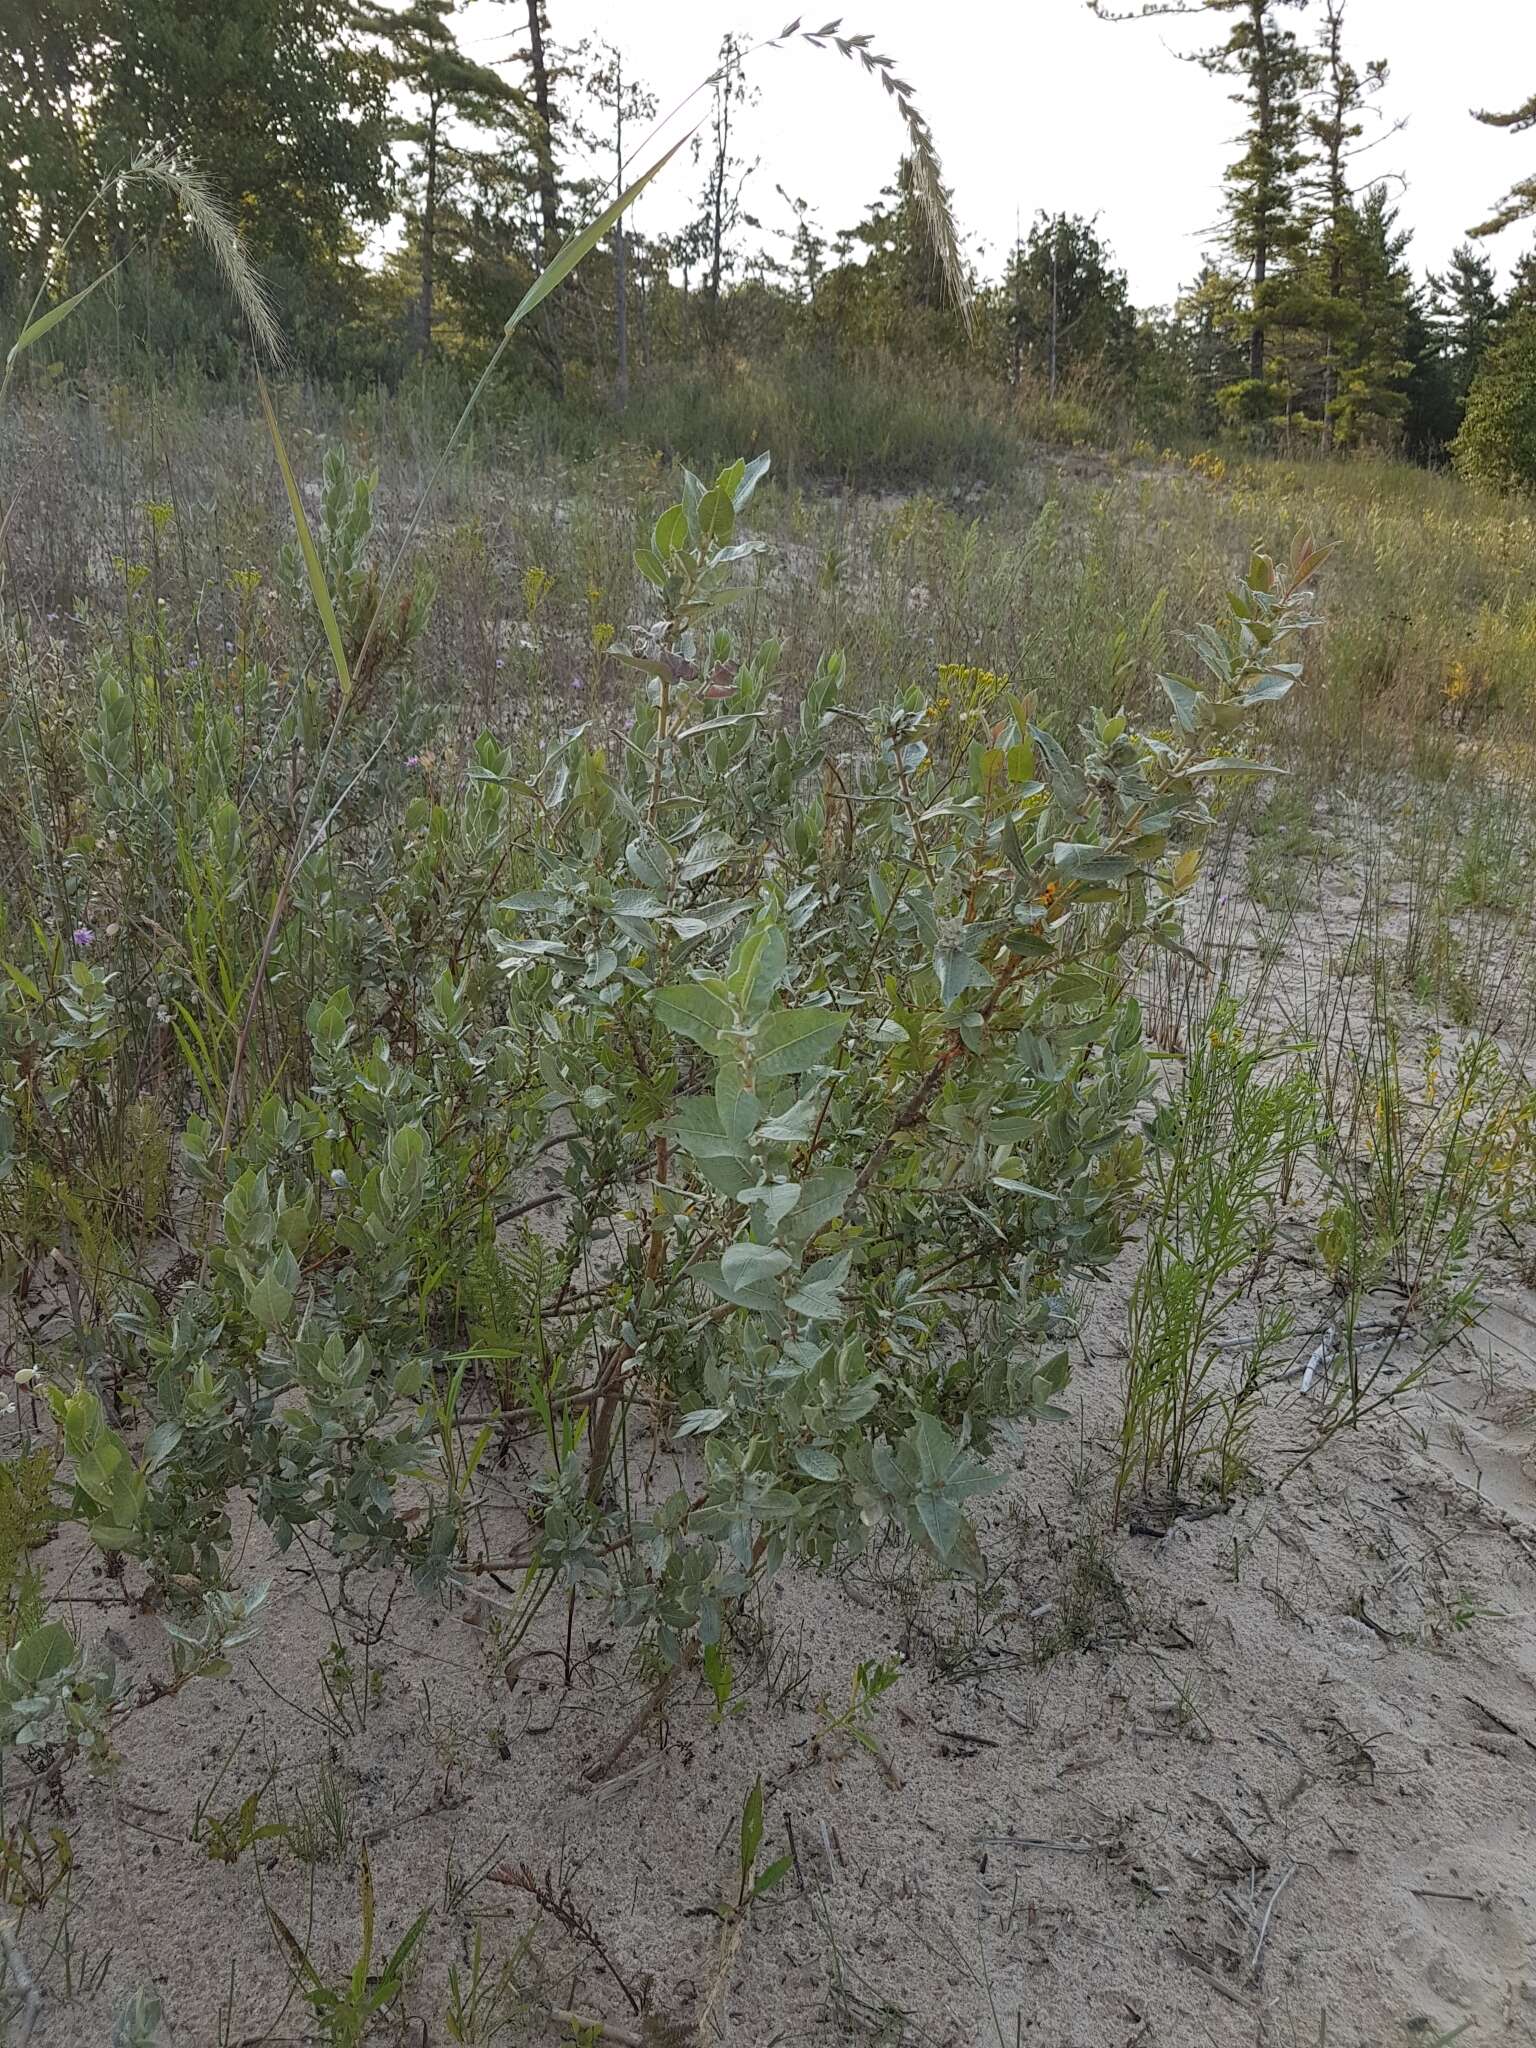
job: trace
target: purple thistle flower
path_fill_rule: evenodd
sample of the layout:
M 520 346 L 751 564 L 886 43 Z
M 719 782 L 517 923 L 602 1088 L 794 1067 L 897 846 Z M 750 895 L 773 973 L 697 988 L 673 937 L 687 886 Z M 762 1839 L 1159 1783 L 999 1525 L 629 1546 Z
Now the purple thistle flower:
M 419 754 L 414 753 L 407 756 L 405 760 L 405 766 L 410 769 L 415 769 L 420 767 L 421 763 L 421 758 Z
M 73 943 L 77 946 L 83 948 L 91 946 L 95 940 L 95 933 L 91 928 L 82 924 L 76 927 L 71 935 Z

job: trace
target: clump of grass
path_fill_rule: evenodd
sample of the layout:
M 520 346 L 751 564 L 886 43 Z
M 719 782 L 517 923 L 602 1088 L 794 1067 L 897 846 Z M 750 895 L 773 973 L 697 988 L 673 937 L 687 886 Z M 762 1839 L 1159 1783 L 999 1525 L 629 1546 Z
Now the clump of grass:
M 1059 1656 L 1089 1650 L 1102 1640 L 1107 1625 L 1113 1621 L 1125 1622 L 1126 1600 L 1102 1529 L 1086 1522 L 1070 1538 L 1061 1561 L 1060 1591 L 1035 1640 L 1035 1660 L 1042 1665 Z
M 1323 1104 L 1318 1153 L 1326 1188 L 1315 1244 L 1342 1300 L 1327 1349 L 1341 1353 L 1344 1367 L 1325 1381 L 1325 1435 L 1402 1394 L 1421 1377 L 1429 1356 L 1472 1322 L 1480 1302 L 1474 1254 L 1497 1215 L 1500 1183 L 1518 1091 L 1494 1040 L 1483 1032 L 1450 1051 L 1432 1036 L 1416 1069 L 1407 1058 L 1383 972 L 1378 971 L 1363 1019 L 1345 1009 L 1328 1018 L 1311 1062 Z M 1394 1298 L 1384 1318 L 1367 1313 L 1384 1295 Z M 1419 1340 L 1406 1371 L 1399 1364 L 1409 1338 Z
M 1132 1291 L 1115 1500 L 1118 1515 L 1131 1483 L 1175 1512 L 1189 1487 L 1208 1483 L 1224 1502 L 1247 1472 L 1247 1443 L 1258 1401 L 1290 1329 L 1284 1310 L 1264 1308 L 1241 1329 L 1235 1319 L 1268 1249 L 1277 1205 L 1286 1198 L 1300 1154 L 1311 1136 L 1316 1103 L 1307 1073 L 1250 1038 L 1232 996 L 1220 995 L 1188 1053 L 1183 1087 L 1159 1112 L 1153 1127 L 1146 1251 Z

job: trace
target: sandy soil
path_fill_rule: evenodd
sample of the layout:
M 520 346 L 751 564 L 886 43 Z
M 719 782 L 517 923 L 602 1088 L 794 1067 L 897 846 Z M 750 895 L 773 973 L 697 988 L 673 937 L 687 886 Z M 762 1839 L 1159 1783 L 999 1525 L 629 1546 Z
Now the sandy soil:
M 1423 1382 L 1278 1482 L 1315 1434 L 1316 1396 L 1283 1379 L 1259 1429 L 1256 1489 L 1231 1511 L 1158 1527 L 1109 1520 L 1129 1251 L 1095 1303 L 1078 1345 L 1072 1424 L 1013 1433 L 995 1462 L 1007 1481 L 978 1517 L 996 1584 L 986 1605 L 892 1551 L 837 1580 L 789 1574 L 763 1598 L 735 1657 L 737 1693 L 727 1714 L 687 1677 L 604 1783 L 591 1782 L 646 1697 L 621 1638 L 578 1605 L 552 1604 L 509 1662 L 489 1597 L 438 1611 L 381 1581 L 351 1583 L 352 1616 L 338 1609 L 335 1577 L 249 1540 L 238 1577 L 274 1576 L 261 1645 L 229 1678 L 148 1702 L 120 1723 L 121 1771 L 30 1786 L 7 1768 L 6 1820 L 68 1831 L 75 1863 L 67 1894 L 24 1916 L 15 1941 L 43 1995 L 32 2041 L 102 2043 L 130 1986 L 160 1987 L 168 2042 L 233 2044 L 318 2038 L 269 1917 L 276 1913 L 323 1971 L 339 1977 L 357 1961 L 362 1850 L 377 1890 L 376 1958 L 430 1911 L 405 2009 L 379 2039 L 555 2042 L 560 2029 L 533 2021 L 451 2033 L 449 1970 L 468 1986 L 477 1928 L 487 1977 L 515 1953 L 544 2001 L 603 2019 L 616 2042 L 841 2043 L 1355 2048 L 1536 2040 L 1536 1298 L 1512 1270 L 1488 1268 L 1481 1325 L 1435 1358 Z M 84 1639 L 106 1636 L 135 1685 L 166 1669 L 164 1633 L 64 1535 L 47 1550 L 50 1583 Z M 323 1785 L 340 1795 L 343 1840 L 309 1865 L 275 1840 L 221 1863 L 193 1836 L 263 1785 L 262 1819 L 314 1814 Z M 1286 1222 L 1254 1294 L 1293 1304 L 1301 1358 L 1334 1313 L 1302 1206 Z M 732 1931 L 710 1909 L 736 1894 L 736 1836 L 743 1799 L 762 1773 L 768 1856 L 792 1855 L 790 1874 Z M 828 1731 L 859 1660 L 900 1654 L 905 1669 L 873 1720 L 874 1751 Z M 320 1681 L 334 1622 L 358 1679 L 343 1716 Z M 1296 939 L 1316 955 L 1350 928 L 1345 900 L 1330 932 L 1303 917 Z M 517 1472 L 491 1480 L 488 1523 L 512 1521 Z M 565 1929 L 514 1878 L 524 1864 L 537 1887 L 565 1895 Z

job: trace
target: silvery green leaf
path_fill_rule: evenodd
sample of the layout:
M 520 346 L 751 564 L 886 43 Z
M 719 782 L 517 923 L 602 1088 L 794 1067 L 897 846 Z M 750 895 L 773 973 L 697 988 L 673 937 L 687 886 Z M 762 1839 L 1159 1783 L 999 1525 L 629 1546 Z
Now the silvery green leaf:
M 1205 701 L 1203 693 L 1183 680 L 1161 673 L 1158 679 L 1173 708 L 1177 722 L 1181 729 L 1189 733 L 1196 732 L 1200 723 Z
M 1054 737 L 1042 728 L 1032 724 L 1028 730 L 1047 762 L 1051 791 L 1057 802 L 1070 811 L 1081 808 L 1086 795 L 1086 784 L 1080 770 L 1072 764 Z
M 1053 851 L 1053 861 L 1060 872 L 1074 880 L 1089 882 L 1118 882 L 1133 871 L 1134 863 L 1126 854 L 1108 852 L 1094 845 L 1075 842 L 1056 842 Z
M 839 1216 L 857 1184 L 857 1176 L 850 1168 L 831 1166 L 816 1171 L 803 1184 L 801 1196 L 786 1236 L 801 1244 L 808 1242 L 817 1232 Z
M 713 1051 L 719 1043 L 719 1034 L 734 1023 L 734 1012 L 723 994 L 695 982 L 666 987 L 655 991 L 652 1000 L 655 1016 L 666 1028 L 691 1040 L 707 1051 Z
M 792 1263 L 787 1253 L 777 1247 L 746 1242 L 737 1242 L 726 1248 L 720 1260 L 721 1273 L 730 1287 L 737 1290 L 777 1277 L 789 1268 Z
M 685 883 L 701 880 L 736 856 L 739 850 L 728 833 L 716 828 L 701 834 L 684 855 L 679 870 L 679 880 Z
M 662 914 L 666 908 L 663 900 L 651 890 L 637 889 L 621 889 L 614 894 L 612 912 L 617 917 L 649 920 Z
M 804 1009 L 772 1013 L 759 1025 L 754 1037 L 755 1072 L 759 1078 L 774 1078 L 798 1073 L 822 1060 L 836 1045 L 847 1023 L 847 1016 L 827 1009 Z
M 748 1089 L 739 1068 L 724 1063 L 716 1075 L 715 1104 L 723 1134 L 733 1141 L 743 1140 L 750 1136 L 757 1124 L 761 1113 L 761 1106 L 757 1095 Z
M 933 964 L 939 980 L 941 1001 L 946 1010 L 970 988 L 991 987 L 993 978 L 967 947 L 957 944 L 944 944 L 935 949 Z
M 795 1207 L 801 1196 L 801 1184 L 792 1181 L 763 1182 L 741 1190 L 736 1198 L 744 1205 L 750 1205 L 761 1210 L 767 1229 L 776 1233 L 779 1224 Z
M 852 1259 L 851 1250 L 819 1261 L 804 1272 L 799 1287 L 785 1299 L 787 1308 L 810 1321 L 833 1321 L 842 1314 L 841 1293 L 846 1283 Z
M 733 506 L 738 512 L 748 503 L 762 478 L 769 470 L 771 462 L 770 452 L 766 450 L 745 464 L 732 492 Z
M 732 958 L 729 977 L 732 992 L 747 1018 L 754 1021 L 763 1016 L 787 971 L 788 963 L 787 942 L 783 930 L 776 924 L 763 924 L 752 930 L 742 938 Z
M 719 1407 L 694 1410 L 684 1417 L 675 1433 L 678 1437 L 710 1433 L 719 1428 L 728 1419 L 728 1410 Z
M 711 736 L 747 724 L 757 723 L 766 720 L 768 714 L 762 711 L 752 710 L 699 721 L 677 731 L 672 737 L 678 742 L 703 735 Z
M 1272 672 L 1259 677 L 1240 694 L 1239 701 L 1244 706 L 1279 701 L 1290 693 L 1296 679 L 1294 675 Z
M 800 1446 L 795 1449 L 795 1461 L 800 1470 L 808 1477 L 817 1481 L 832 1483 L 841 1478 L 841 1467 L 833 1452 L 818 1446 Z
M 625 855 L 626 864 L 637 880 L 654 890 L 662 891 L 666 890 L 671 862 L 671 856 L 663 841 L 649 835 L 643 835 L 631 840 L 627 845 Z
M 819 1090 L 814 1089 L 781 1113 L 762 1122 L 756 1130 L 760 1140 L 776 1143 L 797 1144 L 808 1142 L 813 1134 L 819 1115 L 822 1096 Z
M 958 1502 L 942 1494 L 922 1493 L 917 1497 L 916 1506 L 923 1528 L 927 1533 L 940 1560 L 946 1560 L 954 1549 L 960 1533 L 962 1517 Z
M 739 1141 L 724 1132 L 716 1102 L 709 1097 L 689 1097 L 679 1101 L 667 1126 L 668 1132 L 690 1156 L 700 1159 L 721 1156 L 744 1157 Z

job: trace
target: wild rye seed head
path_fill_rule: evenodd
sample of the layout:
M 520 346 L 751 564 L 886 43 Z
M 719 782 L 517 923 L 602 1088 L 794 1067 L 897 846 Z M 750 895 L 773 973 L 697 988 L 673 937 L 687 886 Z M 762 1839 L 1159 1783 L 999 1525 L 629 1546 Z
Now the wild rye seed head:
M 875 50 L 870 33 L 844 34 L 838 18 L 815 30 L 806 30 L 797 17 L 774 40 L 777 44 L 795 38 L 818 50 L 829 46 L 879 80 L 886 93 L 894 100 L 908 133 L 913 193 L 923 214 L 945 284 L 970 333 L 972 322 L 972 298 L 954 214 L 943 184 L 941 163 L 929 124 L 916 103 L 913 86 L 898 75 L 894 59 Z
M 287 352 L 266 285 L 249 262 L 240 234 L 223 202 L 216 197 L 199 171 L 157 146 L 141 152 L 122 172 L 123 184 L 136 179 L 158 185 L 172 195 L 211 254 L 230 293 L 245 316 L 259 349 L 275 364 L 281 364 Z

